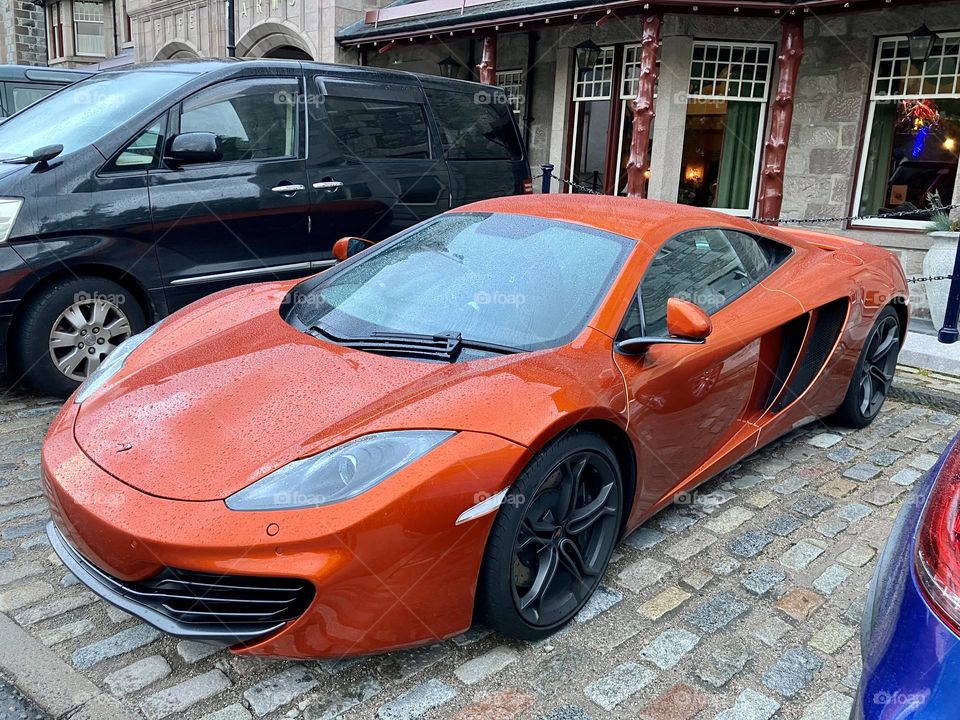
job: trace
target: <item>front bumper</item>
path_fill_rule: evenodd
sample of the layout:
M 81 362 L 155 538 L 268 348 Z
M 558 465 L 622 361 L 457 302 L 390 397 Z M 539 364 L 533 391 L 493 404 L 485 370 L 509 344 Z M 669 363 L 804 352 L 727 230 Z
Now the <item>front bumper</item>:
M 960 680 L 960 638 L 942 622 L 929 605 L 920 587 L 914 566 L 916 531 L 927 497 L 943 463 L 943 458 L 905 500 L 879 560 L 869 589 L 861 631 L 863 671 L 851 718 L 858 720 L 938 720 L 956 716 L 956 687 Z M 959 434 L 948 450 L 960 443 Z
M 67 568 L 85 585 L 102 598 L 170 635 L 182 638 L 224 644 L 247 643 L 278 630 L 301 614 L 313 597 L 313 586 L 305 581 L 275 578 L 252 578 L 245 576 L 215 575 L 167 571 L 145 583 L 127 583 L 111 576 L 94 565 L 73 548 L 52 521 L 47 524 L 47 535 L 54 550 Z
M 456 526 L 458 515 L 477 502 L 478 494 L 495 494 L 517 476 L 527 459 L 527 449 L 497 437 L 476 433 L 461 433 L 366 494 L 334 506 L 296 511 L 234 512 L 221 501 L 178 501 L 147 495 L 111 477 L 84 454 L 72 436 L 77 407 L 70 402 L 53 423 L 44 444 L 42 472 L 53 519 L 51 542 L 68 567 L 96 593 L 169 634 L 232 644 L 236 652 L 293 657 L 339 657 L 379 652 L 431 642 L 461 633 L 471 625 L 476 582 L 493 514 Z M 129 588 L 141 588 L 172 568 L 188 573 L 309 582 L 316 594 L 300 615 L 243 637 L 226 619 L 220 623 L 222 632 L 199 631 L 174 622 L 140 596 L 132 600 Z

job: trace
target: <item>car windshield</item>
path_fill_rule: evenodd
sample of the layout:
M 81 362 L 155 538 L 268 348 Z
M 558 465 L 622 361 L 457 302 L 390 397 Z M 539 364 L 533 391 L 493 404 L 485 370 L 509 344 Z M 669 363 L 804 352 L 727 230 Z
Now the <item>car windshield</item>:
M 160 71 L 128 71 L 103 73 L 81 81 L 41 100 L 0 124 L 0 160 L 28 155 L 41 147 L 63 144 L 63 154 L 67 154 L 92 143 L 127 122 L 155 101 L 194 77 L 192 73 Z M 131 128 L 131 135 L 140 128 Z
M 622 237 L 587 227 L 530 216 L 494 213 L 445 214 L 418 226 L 336 270 L 298 302 L 297 317 L 309 327 L 318 327 L 330 337 L 357 338 L 380 332 L 426 334 L 461 333 L 463 340 L 527 350 L 556 346 L 573 339 L 590 319 L 625 261 L 633 243 Z

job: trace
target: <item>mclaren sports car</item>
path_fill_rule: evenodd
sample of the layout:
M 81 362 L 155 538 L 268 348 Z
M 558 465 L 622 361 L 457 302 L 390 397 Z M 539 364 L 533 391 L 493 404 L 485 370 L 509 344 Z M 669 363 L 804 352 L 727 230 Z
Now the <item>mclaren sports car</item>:
M 335 248 L 341 263 L 306 280 L 259 283 L 217 293 L 183 309 L 119 346 L 72 396 L 49 429 L 42 452 L 42 474 L 53 516 L 47 534 L 62 560 L 95 593 L 172 635 L 228 644 L 238 653 L 295 657 L 343 657 L 431 643 L 464 632 L 476 619 L 512 638 L 542 639 L 570 621 L 595 590 L 620 539 L 679 496 L 788 431 L 816 419 L 862 428 L 876 417 L 888 392 L 908 319 L 907 286 L 898 260 L 882 249 L 842 237 L 757 224 L 720 213 L 652 201 L 556 194 L 487 200 L 437 216 L 376 245 L 346 237 Z

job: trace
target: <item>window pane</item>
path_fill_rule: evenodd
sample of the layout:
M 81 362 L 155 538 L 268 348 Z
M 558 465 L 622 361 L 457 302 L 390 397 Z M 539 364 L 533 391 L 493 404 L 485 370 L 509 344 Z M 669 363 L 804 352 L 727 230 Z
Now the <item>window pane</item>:
M 577 117 L 575 145 L 576 151 L 574 159 L 573 181 L 599 193 L 603 191 L 609 123 L 611 103 L 607 100 L 578 102 L 574 104 Z
M 668 241 L 655 256 L 641 283 L 641 294 L 645 325 L 645 334 L 649 336 L 667 336 L 666 305 L 670 296 L 693 302 L 710 314 L 755 283 L 722 230 L 708 229 L 683 233 Z
M 216 134 L 220 138 L 223 149 L 223 161 L 235 161 L 296 156 L 297 152 L 297 82 L 281 83 L 274 81 L 237 81 L 223 84 L 201 92 L 184 102 L 180 123 L 180 132 L 208 132 Z
M 128 122 L 152 103 L 193 77 L 188 73 L 159 71 L 144 72 L 121 71 L 98 74 L 68 87 L 46 98 L 0 125 L 0 158 L 27 154 L 45 145 L 63 144 L 65 155 L 98 140 L 109 132 Z
M 124 170 L 149 167 L 159 160 L 161 141 L 161 122 L 158 121 L 132 141 L 117 157 L 109 169 L 116 170 Z
M 929 194 L 938 193 L 943 205 L 949 204 L 952 199 L 958 164 L 958 146 L 960 142 L 960 99 L 931 99 L 924 101 L 927 108 L 935 114 L 936 121 L 927 123 L 918 129 L 911 106 L 900 103 L 878 101 L 874 103 L 874 115 L 865 156 L 861 193 L 860 214 L 868 215 L 915 210 L 919 212 L 897 218 L 905 220 L 929 220 Z
M 7 88 L 12 107 L 8 108 L 8 112 L 11 114 L 20 110 L 28 106 L 52 93 L 59 88 L 48 86 L 32 86 L 8 84 Z
M 595 311 L 634 244 L 624 238 L 587 227 L 528 216 L 506 214 L 448 213 L 405 233 L 380 250 L 336 272 L 304 299 L 300 320 L 310 325 L 319 324 L 337 337 L 357 337 L 380 331 L 430 334 L 453 331 L 467 338 L 528 349 L 550 347 L 569 341 L 579 333 Z
M 682 154 L 683 161 L 678 201 L 693 206 L 748 210 L 752 205 L 751 193 L 758 150 L 758 136 L 763 104 L 751 102 L 700 101 L 688 103 Z
M 417 104 L 354 99 L 329 96 L 324 100 L 329 127 L 339 145 L 339 150 L 352 157 L 370 159 L 421 159 L 429 157 L 429 139 L 422 106 Z
M 104 55 L 103 2 L 78 1 L 73 4 L 74 18 L 76 34 L 76 52 L 80 55 Z
M 522 149 L 509 106 L 501 93 L 467 93 L 425 89 L 428 100 L 436 115 L 441 130 L 441 139 L 447 158 L 453 160 L 496 159 L 518 159 L 522 157 Z

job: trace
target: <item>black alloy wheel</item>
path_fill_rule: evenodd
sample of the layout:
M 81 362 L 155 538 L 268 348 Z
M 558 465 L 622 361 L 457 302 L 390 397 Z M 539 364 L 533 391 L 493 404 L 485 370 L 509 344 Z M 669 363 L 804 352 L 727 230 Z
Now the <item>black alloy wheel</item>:
M 899 319 L 895 310 L 889 306 L 881 312 L 867 336 L 844 401 L 834 417 L 842 424 L 854 427 L 866 427 L 878 414 L 890 391 L 901 345 L 901 331 Z
M 549 635 L 571 620 L 595 591 L 619 538 L 623 503 L 621 475 L 616 459 L 608 445 L 593 433 L 575 432 L 551 444 L 534 459 L 509 492 L 493 528 L 484 565 L 478 608 L 486 622 L 504 634 L 521 639 L 537 639 Z

